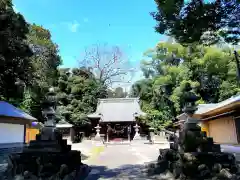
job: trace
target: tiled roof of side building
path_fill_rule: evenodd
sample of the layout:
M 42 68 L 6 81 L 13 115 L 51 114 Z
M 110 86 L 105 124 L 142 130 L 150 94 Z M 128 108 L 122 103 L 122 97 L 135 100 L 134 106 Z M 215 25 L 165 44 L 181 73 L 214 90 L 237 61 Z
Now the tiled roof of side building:
M 134 116 L 145 115 L 145 113 L 141 111 L 138 98 L 111 98 L 107 99 L 100 99 L 99 102 L 97 109 L 95 113 L 91 115 L 88 116 L 91 117 L 97 116 L 100 117 L 102 122 L 124 122 L 135 121 L 135 120 Z
M 228 99 L 218 103 L 204 104 L 199 104 L 198 107 L 197 112 L 196 110 L 195 114 L 199 114 L 198 115 L 206 113 L 216 109 L 221 108 L 225 106 L 229 105 L 236 102 L 240 101 L 240 95 L 235 95 L 237 96 L 234 96 Z M 187 115 L 184 113 L 183 113 L 179 115 L 178 114 L 177 119 L 182 120 L 182 119 L 186 119 Z
M 7 102 L 3 101 L 0 101 L 0 116 L 11 117 L 20 118 L 33 121 L 36 121 L 37 119 L 33 117 L 19 109 L 12 105 Z
M 237 96 L 234 96 L 221 102 L 213 104 L 201 104 L 198 106 L 198 110 L 194 113 L 197 114 L 203 114 L 219 108 L 221 108 L 227 105 L 229 105 L 238 101 L 240 101 L 240 95 L 235 95 Z

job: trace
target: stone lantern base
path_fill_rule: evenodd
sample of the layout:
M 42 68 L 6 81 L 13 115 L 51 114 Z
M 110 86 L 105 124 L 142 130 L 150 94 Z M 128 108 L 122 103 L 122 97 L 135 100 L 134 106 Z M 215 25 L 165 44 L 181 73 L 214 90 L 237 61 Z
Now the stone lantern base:
M 5 173 L 5 179 L 17 179 L 16 176 L 20 179 L 27 179 L 31 180 L 40 179 L 71 179 L 75 180 L 83 177 L 87 177 L 90 171 L 89 167 L 81 162 L 81 152 L 79 151 L 71 150 L 71 145 L 67 145 L 67 140 L 62 139 L 62 135 L 58 132 L 54 132 L 53 135 L 56 138 L 47 140 L 43 140 L 44 134 L 45 133 L 36 135 L 36 140 L 31 141 L 28 147 L 24 148 L 22 153 L 13 154 L 9 155 L 8 168 Z
M 102 141 L 102 139 L 99 133 L 97 133 L 94 138 L 94 141 Z
M 135 133 L 134 138 L 133 136 L 133 140 L 142 140 L 142 139 L 139 133 Z

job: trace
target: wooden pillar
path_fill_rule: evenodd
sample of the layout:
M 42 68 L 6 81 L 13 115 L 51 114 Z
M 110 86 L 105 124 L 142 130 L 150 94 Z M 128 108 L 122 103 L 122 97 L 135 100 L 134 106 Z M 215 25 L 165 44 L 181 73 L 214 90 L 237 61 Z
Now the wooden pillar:
M 72 128 L 71 126 L 70 131 L 70 141 L 73 142 L 75 133 L 73 126 Z
M 132 132 L 131 128 L 132 128 L 130 124 L 129 124 L 127 128 L 127 134 L 129 143 L 131 140 L 131 130 Z
M 106 142 L 109 142 L 109 137 L 110 129 L 111 129 L 109 124 L 108 123 L 106 130 Z

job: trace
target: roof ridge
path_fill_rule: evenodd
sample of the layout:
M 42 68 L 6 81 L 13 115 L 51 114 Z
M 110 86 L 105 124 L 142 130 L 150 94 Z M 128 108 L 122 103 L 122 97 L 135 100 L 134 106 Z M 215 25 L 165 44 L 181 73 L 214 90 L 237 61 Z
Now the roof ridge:
M 122 100 L 127 99 L 140 99 L 138 98 L 100 98 L 100 100 L 109 100 L 120 99 L 124 99 Z
M 136 98 L 108 98 L 104 99 L 99 99 L 99 102 L 135 102 L 136 100 L 136 102 L 140 99 Z

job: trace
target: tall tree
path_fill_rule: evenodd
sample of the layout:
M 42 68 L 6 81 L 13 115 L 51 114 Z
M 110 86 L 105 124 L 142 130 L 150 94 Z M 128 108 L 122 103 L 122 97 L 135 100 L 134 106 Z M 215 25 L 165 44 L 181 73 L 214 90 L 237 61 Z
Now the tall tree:
M 46 93 L 48 90 L 48 88 L 57 84 L 58 76 L 58 68 L 61 63 L 61 59 L 58 53 L 58 48 L 56 44 L 51 40 L 51 34 L 49 30 L 45 29 L 41 26 L 35 25 L 37 24 L 33 24 L 29 26 L 29 32 L 27 35 L 27 41 L 33 52 L 33 56 L 31 58 L 32 70 L 33 74 L 33 78 L 31 86 L 27 86 L 24 93 L 25 97 L 23 102 L 21 103 L 21 107 L 30 113 L 34 116 L 39 120 L 42 120 L 41 105 Z
M 156 128 L 167 125 L 171 119 L 182 112 L 183 105 L 183 92 L 187 83 L 190 83 L 194 88 L 194 92 L 202 98 L 197 103 L 216 103 L 226 99 L 240 92 L 236 79 L 236 66 L 233 54 L 229 53 L 229 49 L 225 49 L 214 47 L 192 46 L 192 52 L 188 53 L 189 49 L 179 44 L 173 43 L 159 43 L 154 49 L 147 51 L 146 55 L 149 61 L 143 61 L 143 72 L 147 69 L 151 70 L 151 76 L 145 76 L 145 78 L 135 83 L 132 88 L 131 96 L 138 97 L 140 98 L 141 106 L 149 115 L 143 120 L 147 123 Z
M 157 23 L 156 27 L 156 31 L 162 34 L 166 34 L 173 37 L 180 43 L 186 45 L 186 44 L 197 43 L 201 42 L 202 36 L 207 33 L 209 38 L 210 36 L 213 44 L 223 39 L 227 43 L 237 44 L 240 39 L 240 6 L 238 0 L 218 0 L 214 1 L 194 0 L 187 1 L 181 0 L 155 0 L 157 7 L 157 12 L 151 13 L 153 17 Z
M 85 67 L 90 68 L 95 75 L 97 79 L 98 79 L 103 83 L 109 86 L 110 85 L 115 82 L 119 82 L 123 81 L 125 75 L 126 76 L 132 75 L 131 74 L 132 70 L 130 65 L 128 59 L 125 59 L 124 55 L 120 48 L 118 46 L 114 46 L 110 47 L 105 44 L 95 44 L 97 45 L 93 45 L 85 50 L 83 57 L 84 58 L 80 60 L 80 67 Z
M 49 85 L 54 85 L 56 82 L 58 74 L 58 69 L 57 69 L 62 62 L 60 57 L 58 53 L 58 47 L 51 39 L 51 33 L 46 29 L 41 26 L 35 25 L 37 24 L 31 24 L 29 28 L 28 38 L 28 42 L 33 52 L 34 52 L 34 56 L 32 58 L 32 62 L 34 69 L 34 74 L 35 82 L 38 84 L 34 84 L 39 86 L 41 84 L 42 87 L 49 87 Z M 46 83 L 45 85 L 40 83 Z
M 97 80 L 91 72 L 87 68 L 83 68 L 65 69 L 60 69 L 59 72 L 60 75 L 58 80 L 57 87 L 56 86 L 58 101 L 59 103 L 57 109 L 59 119 L 64 119 L 69 122 L 77 126 L 82 126 L 88 124 L 89 122 L 87 115 L 95 111 L 98 102 L 98 98 L 106 98 L 107 94 L 107 87 Z
M 30 60 L 31 55 L 32 57 L 32 52 L 28 45 L 26 36 L 28 32 L 28 25 L 25 20 L 23 16 L 19 13 L 14 13 L 13 6 L 11 0 L 0 1 L 0 37 L 1 41 L 0 46 L 0 72 L 1 70 L 0 79 L 0 95 L 1 99 L 5 99 L 9 101 L 12 99 L 21 99 L 21 93 L 16 93 L 18 89 L 17 81 L 22 81 L 27 85 L 31 85 L 32 75 L 32 66 Z

